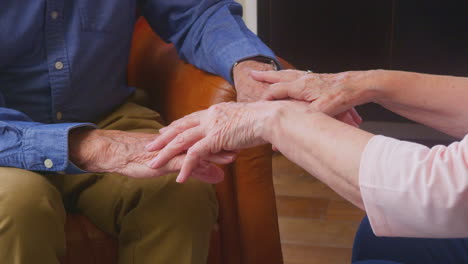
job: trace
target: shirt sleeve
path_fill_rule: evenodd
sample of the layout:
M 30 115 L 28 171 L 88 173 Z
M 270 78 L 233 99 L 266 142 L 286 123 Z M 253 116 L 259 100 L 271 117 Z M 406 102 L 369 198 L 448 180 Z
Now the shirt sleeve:
M 247 58 L 259 56 L 270 58 L 280 65 L 274 54 L 257 36 L 247 29 L 242 19 L 242 6 L 232 0 L 139 0 L 140 6 L 145 17 L 154 30 L 166 41 L 174 44 L 178 51 L 181 58 L 204 70 L 221 76 L 232 83 L 231 71 L 233 66 L 236 62 Z
M 365 207 L 374 233 L 379 236 L 402 237 L 447 238 L 455 238 L 468 237 L 468 135 L 462 141 L 446 146 L 437 146 L 430 148 L 417 144 L 398 140 L 382 136 L 375 136 L 370 140 L 363 153 L 360 166 L 360 188 Z
M 84 172 L 74 166 L 68 159 L 68 136 L 71 129 L 84 126 L 94 127 L 94 125 L 89 123 L 73 123 L 51 124 L 45 124 L 34 122 L 26 115 L 18 111 L 8 108 L 0 107 L 0 167 L 14 167 L 33 171 L 56 172 L 63 171 L 67 173 L 75 173 Z

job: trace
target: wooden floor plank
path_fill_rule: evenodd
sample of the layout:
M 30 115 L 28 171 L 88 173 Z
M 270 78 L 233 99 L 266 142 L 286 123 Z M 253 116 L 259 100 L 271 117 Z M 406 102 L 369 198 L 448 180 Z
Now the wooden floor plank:
M 283 257 L 288 260 L 284 264 L 349 264 L 351 259 L 352 254 L 351 249 L 347 248 L 334 248 L 315 246 L 309 246 L 289 244 L 283 244 Z
M 330 200 L 326 199 L 318 198 L 309 198 L 289 196 L 277 196 L 276 198 L 278 213 L 281 217 L 292 217 L 296 218 L 317 219 L 324 219 L 327 215 L 330 210 L 329 209 Z M 334 212 L 335 210 L 331 211 Z
M 352 248 L 354 237 L 358 224 L 353 222 L 340 222 L 317 220 L 300 219 L 290 218 L 284 218 L 280 217 L 279 222 L 281 238 L 281 241 L 285 243 L 315 246 L 320 246 L 336 248 Z
M 356 229 L 364 215 L 363 211 L 346 201 L 327 186 L 290 161 L 280 154 L 275 154 L 273 158 L 273 178 L 275 187 L 278 212 L 284 260 L 284 264 L 344 264 L 350 263 L 352 245 Z
M 352 204 L 346 201 L 330 201 L 327 211 L 326 216 L 326 220 L 335 221 L 349 221 L 360 222 L 363 218 L 365 216 L 365 212 Z
M 301 168 L 291 162 L 281 155 L 274 155 L 273 160 L 273 177 L 276 194 L 282 196 L 310 197 L 313 198 L 321 198 L 333 200 L 343 200 L 343 198 L 337 194 L 327 186 Z

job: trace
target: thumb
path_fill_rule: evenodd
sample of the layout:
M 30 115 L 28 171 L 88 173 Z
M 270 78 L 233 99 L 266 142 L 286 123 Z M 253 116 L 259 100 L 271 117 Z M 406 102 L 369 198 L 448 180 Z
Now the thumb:
M 323 97 L 319 97 L 309 105 L 315 111 L 322 112 L 330 116 L 335 116 L 346 111 L 347 110 L 343 105 L 339 105 L 337 100 L 333 100 L 333 96 L 321 96 Z

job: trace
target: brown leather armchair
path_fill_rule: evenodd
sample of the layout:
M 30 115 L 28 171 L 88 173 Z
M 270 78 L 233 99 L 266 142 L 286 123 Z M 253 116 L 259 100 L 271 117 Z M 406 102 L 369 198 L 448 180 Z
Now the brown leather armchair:
M 223 167 L 226 175 L 225 181 L 216 186 L 220 209 L 218 224 L 213 229 L 208 264 L 283 264 L 279 235 L 275 199 L 272 178 L 271 149 L 269 145 L 241 151 L 235 164 Z M 144 19 L 140 19 L 136 24 L 128 72 L 128 83 L 146 91 L 156 110 L 169 122 L 195 111 L 203 109 L 220 102 L 235 101 L 236 95 L 235 90 L 223 79 L 206 73 L 179 59 L 173 46 L 165 43 L 152 31 Z M 117 263 L 117 242 L 112 238 L 98 229 L 82 215 L 69 215 L 66 226 L 67 240 L 67 254 L 63 261 L 64 264 L 105 264 Z

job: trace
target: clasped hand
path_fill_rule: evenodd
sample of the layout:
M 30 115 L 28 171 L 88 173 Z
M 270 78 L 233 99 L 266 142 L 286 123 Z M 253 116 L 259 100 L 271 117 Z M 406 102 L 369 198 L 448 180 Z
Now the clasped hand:
M 315 111 L 322 112 L 334 117 L 350 125 L 359 126 L 362 121 L 354 106 L 359 105 L 365 102 L 365 98 L 363 93 L 365 85 L 362 82 L 366 80 L 367 72 L 346 72 L 334 74 L 317 74 L 296 70 L 286 70 L 282 71 L 253 71 L 251 74 L 255 80 L 271 84 L 269 88 L 263 95 L 262 99 L 269 100 L 293 99 L 303 101 L 310 102 L 310 108 Z
M 198 164 L 214 153 L 225 153 L 224 155 L 232 156 L 237 150 L 254 146 L 266 143 L 260 136 L 263 127 L 261 123 L 256 121 L 261 120 L 264 103 L 223 103 L 215 105 L 206 110 L 193 113 L 183 118 L 160 130 L 161 135 L 152 142 L 146 146 L 147 151 L 159 151 L 159 154 L 147 165 L 153 169 L 160 168 L 177 156 L 187 151 L 177 182 L 184 182 L 198 166 Z
M 362 120 L 353 107 L 366 101 L 365 86 L 366 72 L 351 72 L 335 74 L 308 74 L 302 71 L 286 70 L 288 71 L 269 71 L 259 72 L 253 71 L 250 76 L 257 81 L 269 84 L 269 86 L 262 96 L 264 100 L 275 100 L 288 99 L 288 101 L 244 103 L 224 103 L 213 106 L 208 109 L 194 113 L 174 122 L 160 131 L 161 135 L 145 147 L 148 152 L 159 151 L 159 155 L 146 164 L 153 169 L 160 168 L 177 156 L 186 153 L 177 182 L 184 182 L 197 167 L 199 163 L 211 155 L 222 153 L 226 155 L 234 155 L 238 150 L 262 144 L 268 143 L 268 134 L 264 131 L 274 129 L 270 121 L 272 116 L 281 115 L 281 109 L 295 108 L 306 111 L 315 112 L 319 111 L 332 116 L 341 121 L 358 128 Z

